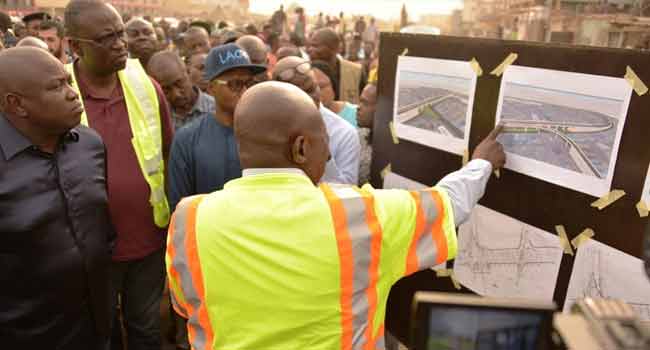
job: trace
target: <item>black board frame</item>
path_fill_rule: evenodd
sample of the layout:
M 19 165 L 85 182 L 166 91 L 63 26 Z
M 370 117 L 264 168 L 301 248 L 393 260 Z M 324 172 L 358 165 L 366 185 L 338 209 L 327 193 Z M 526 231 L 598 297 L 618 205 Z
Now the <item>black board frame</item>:
M 395 33 L 382 33 L 381 37 L 377 108 L 373 133 L 372 183 L 377 189 L 382 187 L 381 171 L 390 163 L 393 172 L 425 184 L 433 185 L 445 175 L 462 167 L 462 157 L 401 139 L 397 145 L 393 143 L 388 123 L 392 121 L 397 57 L 407 49 L 410 56 L 470 61 L 475 57 L 484 71 L 478 78 L 474 101 L 470 139 L 470 153 L 483 138 L 493 129 L 499 94 L 501 78 L 489 73 L 511 53 L 518 53 L 518 58 L 513 64 L 517 65 L 623 78 L 629 65 L 644 82 L 650 83 L 650 53 L 637 50 L 617 49 L 531 42 Z M 549 232 L 555 232 L 555 225 L 564 225 L 571 240 L 586 228 L 592 228 L 596 233 L 594 239 L 637 257 L 641 257 L 644 228 L 649 220 L 640 218 L 635 207 L 640 197 L 650 159 L 650 93 L 640 96 L 633 92 L 621 141 L 611 189 L 622 189 L 628 194 L 601 212 L 589 206 L 597 198 L 505 169 L 501 171 L 499 180 L 493 176 L 480 204 Z M 425 270 L 402 279 L 391 289 L 385 325 L 403 343 L 408 344 L 409 316 L 413 294 L 418 290 L 457 292 L 449 278 L 437 278 L 432 270 Z M 573 257 L 564 254 L 553 300 L 562 309 L 573 265 Z M 472 293 L 463 287 L 460 292 Z

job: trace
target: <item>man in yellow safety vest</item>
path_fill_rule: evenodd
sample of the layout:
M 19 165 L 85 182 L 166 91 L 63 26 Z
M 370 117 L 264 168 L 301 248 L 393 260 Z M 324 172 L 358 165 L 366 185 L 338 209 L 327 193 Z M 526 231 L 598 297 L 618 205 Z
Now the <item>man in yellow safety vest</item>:
M 66 7 L 64 20 L 71 47 L 79 58 L 65 67 L 72 76 L 72 86 L 80 95 L 85 111 L 81 118 L 81 123 L 95 129 L 106 144 L 107 164 L 108 201 L 111 220 L 117 234 L 116 246 L 112 256 L 111 273 L 113 302 L 117 305 L 118 295 L 121 295 L 121 307 L 129 350 L 160 349 L 160 302 L 165 284 L 164 251 L 165 234 L 170 214 L 165 189 L 165 163 L 173 134 L 169 107 L 160 86 L 149 78 L 137 59 L 128 60 L 125 27 L 120 16 L 112 6 L 101 0 L 71 0 Z M 118 349 L 122 339 L 119 326 L 113 326 L 113 348 Z
M 229 182 L 223 190 L 184 199 L 176 208 L 169 231 L 166 260 L 174 307 L 187 318 L 192 349 L 263 349 L 267 350 L 294 349 L 326 350 L 341 349 L 384 349 L 383 324 L 390 287 L 401 277 L 455 258 L 457 249 L 455 226 L 468 218 L 470 210 L 482 196 L 491 173 L 505 163 L 504 148 L 495 140 L 500 130 L 496 129 L 475 150 L 473 160 L 462 169 L 447 176 L 434 187 L 421 191 L 375 190 L 370 187 L 337 187 L 325 184 L 317 186 L 329 157 L 327 133 L 318 109 L 311 98 L 296 86 L 278 82 L 269 82 L 254 86 L 243 95 L 235 112 L 234 127 L 238 140 L 243 177 Z

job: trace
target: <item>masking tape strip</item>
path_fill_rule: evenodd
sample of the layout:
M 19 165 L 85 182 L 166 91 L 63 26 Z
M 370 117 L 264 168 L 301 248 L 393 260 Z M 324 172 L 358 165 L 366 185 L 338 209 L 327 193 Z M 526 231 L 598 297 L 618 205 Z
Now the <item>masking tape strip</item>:
M 477 58 L 472 58 L 469 63 L 471 68 L 474 70 L 477 76 L 478 77 L 482 76 L 483 72 L 482 67 L 481 69 L 480 63 L 475 59 Z
M 581 233 L 571 241 L 571 243 L 576 250 L 577 250 L 580 245 L 587 241 L 595 236 L 595 232 L 592 229 L 588 228 Z
M 624 77 L 625 79 L 639 96 L 645 95 L 648 91 L 648 87 L 646 85 L 638 76 L 632 69 L 629 65 L 626 68 L 626 73 Z
M 395 129 L 394 124 L 392 121 L 389 123 L 389 127 L 393 143 L 395 144 L 399 144 L 399 137 L 398 139 Z
M 455 289 L 460 290 L 461 288 L 461 286 L 455 275 L 455 274 L 452 269 L 452 271 L 450 277 L 453 284 L 455 288 Z
M 510 53 L 499 66 L 498 66 L 490 73 L 493 75 L 497 76 L 501 76 L 507 67 L 513 63 L 518 57 L 518 53 Z
M 560 239 L 560 244 L 564 251 L 564 254 L 568 254 L 573 256 L 574 254 L 565 229 L 563 225 L 557 225 L 556 227 L 555 225 L 556 232 L 557 232 Z
M 392 172 L 392 168 L 391 163 L 387 163 L 389 164 L 382 170 L 381 170 L 380 174 L 382 179 L 384 179 L 389 172 Z
M 650 211 L 648 208 L 648 204 L 644 201 L 642 200 L 637 203 L 636 208 L 640 217 L 643 218 L 648 217 Z
M 500 169 L 498 169 L 494 171 L 494 173 L 497 179 L 499 179 L 501 174 L 500 171 Z
M 591 204 L 591 207 L 597 208 L 598 210 L 602 210 L 621 198 L 627 194 L 622 190 L 613 190 L 607 194 Z
M 404 48 L 404 49 L 399 56 L 406 56 L 408 54 L 409 50 L 408 48 Z
M 469 161 L 469 151 L 466 149 L 465 148 L 463 155 L 462 162 L 462 166 L 464 167 Z

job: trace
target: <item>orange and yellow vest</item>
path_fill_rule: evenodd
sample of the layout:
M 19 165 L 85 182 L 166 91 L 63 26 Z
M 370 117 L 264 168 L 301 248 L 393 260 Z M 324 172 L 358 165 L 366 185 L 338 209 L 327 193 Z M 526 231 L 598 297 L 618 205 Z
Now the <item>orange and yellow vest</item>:
M 457 243 L 451 203 L 443 189 L 433 188 L 421 191 L 375 190 L 368 186 L 362 188 L 323 186 L 315 187 L 306 176 L 298 174 L 270 173 L 243 177 L 229 182 L 222 191 L 186 198 L 178 206 L 169 229 L 166 262 L 174 309 L 187 320 L 191 349 L 256 350 L 310 349 L 317 350 L 382 349 L 386 303 L 391 286 L 402 277 L 455 258 Z

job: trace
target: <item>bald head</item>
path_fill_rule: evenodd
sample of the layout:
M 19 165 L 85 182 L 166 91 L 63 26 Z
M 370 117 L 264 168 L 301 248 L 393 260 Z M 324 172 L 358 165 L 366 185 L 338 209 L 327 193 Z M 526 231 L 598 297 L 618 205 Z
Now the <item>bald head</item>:
M 322 28 L 314 32 L 311 39 L 318 41 L 323 44 L 331 48 L 337 48 L 340 43 L 339 35 L 331 28 L 327 27 L 326 28 Z
M 313 103 L 310 97 L 298 88 L 292 85 L 280 82 L 265 82 L 252 87 L 242 96 L 235 111 L 234 122 L 235 134 L 239 143 L 240 161 L 243 168 L 279 168 L 284 167 L 301 168 L 316 184 L 322 176 L 329 154 L 326 129 L 319 110 Z M 270 104 L 275 108 L 267 108 Z
M 268 49 L 266 45 L 259 37 L 252 35 L 245 35 L 238 39 L 234 42 L 247 52 L 253 64 L 267 64 L 267 55 Z
M 49 52 L 49 49 L 47 43 L 46 43 L 42 40 L 36 37 L 29 36 L 20 40 L 16 45 L 16 47 L 33 47 L 41 49 L 43 49 Z
M 145 27 L 150 28 L 153 32 L 154 30 L 153 25 L 148 21 L 144 19 L 137 17 L 129 20 L 125 25 L 126 29 L 129 30 L 129 29 L 136 28 L 141 29 L 139 28 Z
M 22 133 L 31 140 L 41 139 L 43 146 L 52 147 L 60 135 L 75 126 L 79 124 L 82 107 L 77 95 L 68 83 L 70 76 L 65 70 L 63 64 L 47 51 L 33 47 L 18 47 L 0 52 L 0 109 L 8 120 Z M 30 67 L 30 69 L 21 69 L 21 67 Z
M 148 63 L 147 70 L 154 78 L 154 79 L 158 80 L 157 76 L 159 76 L 165 73 L 165 71 L 172 69 L 180 69 L 181 71 L 185 71 L 185 64 L 180 57 L 175 52 L 167 51 L 163 51 L 157 53 L 152 56 Z
M 296 57 L 301 57 L 301 54 L 299 49 L 295 46 L 290 45 L 292 46 L 284 46 L 278 49 L 278 50 L 276 54 L 278 60 L 280 60 L 284 58 L 293 56 Z
M 117 13 L 113 7 L 102 0 L 70 0 L 70 2 L 66 5 L 64 15 L 64 25 L 67 36 L 82 36 L 84 29 L 82 25 L 83 19 L 92 11 L 100 9 L 111 9 Z
M 48 71 L 55 70 L 59 61 L 43 49 L 27 45 L 23 46 L 1 51 L 0 54 L 0 97 L 4 100 L 4 95 L 8 93 L 15 93 L 22 94 L 28 91 L 35 82 L 41 79 L 44 71 Z M 20 67 L 32 67 L 29 69 L 20 69 Z M 0 105 L 5 101 L 1 101 Z

